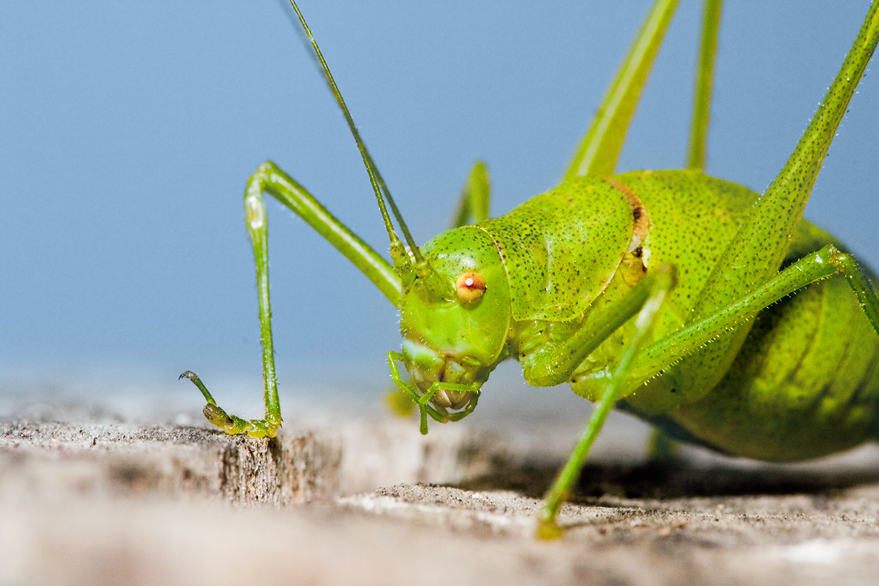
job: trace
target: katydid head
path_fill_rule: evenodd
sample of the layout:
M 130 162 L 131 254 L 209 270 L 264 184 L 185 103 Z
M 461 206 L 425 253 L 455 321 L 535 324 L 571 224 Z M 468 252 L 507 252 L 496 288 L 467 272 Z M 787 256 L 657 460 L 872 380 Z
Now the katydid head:
M 426 413 L 439 421 L 459 420 L 475 408 L 481 386 L 497 363 L 503 358 L 511 316 L 511 307 L 507 275 L 498 249 L 490 236 L 478 228 L 466 226 L 440 234 L 420 249 L 415 243 L 379 171 L 360 136 L 350 113 L 314 38 L 295 2 L 291 0 L 291 4 L 313 49 L 329 87 L 346 120 L 365 165 L 390 242 L 390 251 L 395 271 L 401 279 L 401 330 L 404 338 L 402 355 L 389 353 L 393 378 L 403 391 L 420 404 L 422 434 L 427 432 Z M 415 383 L 415 389 L 400 380 L 394 360 L 401 358 Z M 392 224 L 392 215 L 402 233 L 403 241 L 397 236 Z M 449 415 L 447 409 L 463 411 Z
M 507 274 L 495 243 L 484 231 L 471 225 L 440 234 L 420 249 L 424 259 L 404 276 L 401 305 L 402 360 L 414 383 L 421 406 L 428 400 L 438 409 L 430 411 L 431 416 L 440 421 L 461 418 L 448 415 L 446 409 L 471 411 L 475 406 L 479 388 L 503 356 L 511 320 L 511 309 Z

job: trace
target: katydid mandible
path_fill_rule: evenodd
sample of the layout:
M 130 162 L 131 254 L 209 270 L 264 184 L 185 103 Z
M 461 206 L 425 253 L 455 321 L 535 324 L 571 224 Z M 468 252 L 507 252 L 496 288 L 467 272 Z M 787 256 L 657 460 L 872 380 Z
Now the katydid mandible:
M 246 184 L 245 220 L 256 263 L 265 386 L 266 418 L 249 421 L 224 412 L 192 371 L 181 374 L 196 384 L 207 400 L 206 418 L 230 434 L 274 437 L 282 422 L 274 370 L 268 276 L 266 193 L 298 214 L 363 272 L 399 311 L 403 351 L 387 353 L 392 380 L 419 408 L 421 432 L 426 433 L 428 418 L 444 423 L 461 419 L 475 410 L 483 384 L 500 361 L 517 359 L 528 383 L 546 387 L 564 382 L 597 406 L 571 456 L 549 492 L 540 516 L 539 535 L 557 535 L 556 513 L 576 481 L 590 447 L 613 406 L 631 412 L 657 426 L 666 436 L 723 452 L 769 461 L 797 461 L 844 450 L 879 436 L 879 305 L 870 276 L 834 238 L 801 217 L 833 137 L 879 40 L 879 0 L 874 0 L 854 43 L 819 108 L 786 164 L 764 194 L 704 174 L 705 150 L 721 0 L 706 0 L 687 169 L 616 173 L 616 163 L 636 105 L 678 0 L 656 0 L 558 187 L 533 198 L 502 217 L 488 218 L 489 184 L 485 165 L 475 164 L 452 217 L 453 228 L 417 246 L 360 135 L 299 8 L 291 2 L 363 158 L 390 241 L 390 263 L 359 238 L 273 162 L 263 163 Z

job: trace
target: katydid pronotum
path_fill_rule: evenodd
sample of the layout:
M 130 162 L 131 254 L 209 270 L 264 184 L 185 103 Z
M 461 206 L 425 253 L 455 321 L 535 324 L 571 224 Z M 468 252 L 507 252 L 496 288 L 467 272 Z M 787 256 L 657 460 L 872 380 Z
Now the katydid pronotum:
M 526 381 L 543 387 L 568 382 L 576 393 L 598 404 L 571 456 L 550 491 L 540 515 L 539 534 L 557 535 L 556 512 L 576 481 L 590 447 L 613 406 L 633 413 L 656 425 L 666 436 L 734 454 L 771 461 L 803 460 L 842 450 L 879 436 L 879 303 L 866 272 L 830 235 L 801 218 L 831 141 L 879 40 L 879 0 L 874 0 L 855 43 L 791 157 L 762 196 L 738 185 L 704 175 L 705 149 L 721 0 L 706 0 L 688 163 L 684 170 L 614 172 L 625 134 L 678 0 L 656 0 L 559 186 L 528 201 L 502 217 L 488 218 L 489 185 L 484 165 L 474 165 L 452 218 L 455 227 L 419 247 L 413 240 L 357 129 L 303 16 L 292 3 L 362 155 L 390 241 L 391 263 L 361 240 L 273 162 L 263 163 L 248 182 L 244 197 L 246 224 L 256 260 L 265 385 L 266 419 L 245 420 L 221 410 L 194 372 L 184 373 L 206 397 L 205 417 L 228 433 L 272 437 L 282 423 L 274 369 L 268 277 L 266 192 L 294 211 L 341 252 L 401 311 L 402 351 L 387 353 L 393 382 L 419 407 L 421 431 L 426 434 L 428 417 L 440 422 L 458 421 L 475 410 L 482 386 L 498 363 L 511 358 L 520 361 Z M 403 364 L 410 378 L 401 377 L 398 363 Z

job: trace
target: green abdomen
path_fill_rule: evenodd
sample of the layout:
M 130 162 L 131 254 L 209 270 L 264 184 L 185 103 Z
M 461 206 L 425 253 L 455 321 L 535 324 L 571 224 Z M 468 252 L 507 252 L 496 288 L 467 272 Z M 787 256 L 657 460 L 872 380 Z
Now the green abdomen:
M 655 412 L 655 398 L 638 391 L 619 407 L 639 414 L 675 436 L 733 454 L 770 461 L 790 461 L 812 458 L 850 448 L 868 439 L 879 437 L 879 339 L 842 276 L 837 276 L 811 286 L 761 312 L 744 345 L 724 377 L 713 389 L 675 389 L 682 402 L 667 412 Z M 655 338 L 681 325 L 720 253 L 750 212 L 750 204 L 757 195 L 740 186 L 684 171 L 626 174 L 621 177 L 644 201 L 654 226 L 644 244 L 650 253 L 648 267 L 670 261 L 682 276 Z M 803 220 L 794 236 L 786 264 L 835 241 L 831 236 Z
M 771 461 L 791 461 L 813 458 L 848 449 L 879 435 L 879 339 L 844 278 L 835 276 L 796 293 L 762 312 L 755 321 L 746 341 L 724 378 L 704 397 L 666 414 L 667 424 L 677 424 L 705 443 L 735 454 Z M 789 260 L 834 241 L 829 235 L 804 221 L 800 226 Z

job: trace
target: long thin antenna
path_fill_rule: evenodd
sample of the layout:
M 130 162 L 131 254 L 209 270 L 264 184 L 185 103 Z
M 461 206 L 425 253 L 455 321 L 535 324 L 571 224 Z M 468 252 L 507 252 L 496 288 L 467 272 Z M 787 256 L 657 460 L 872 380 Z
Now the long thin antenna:
M 386 199 L 399 226 L 415 262 L 419 263 L 423 260 L 418 249 L 379 171 L 360 136 L 352 117 L 319 48 L 317 43 L 295 1 L 290 0 L 290 4 L 295 11 L 318 60 L 327 83 L 344 116 L 361 155 L 372 185 L 387 230 L 393 247 L 397 238 L 386 209 L 384 199 Z

